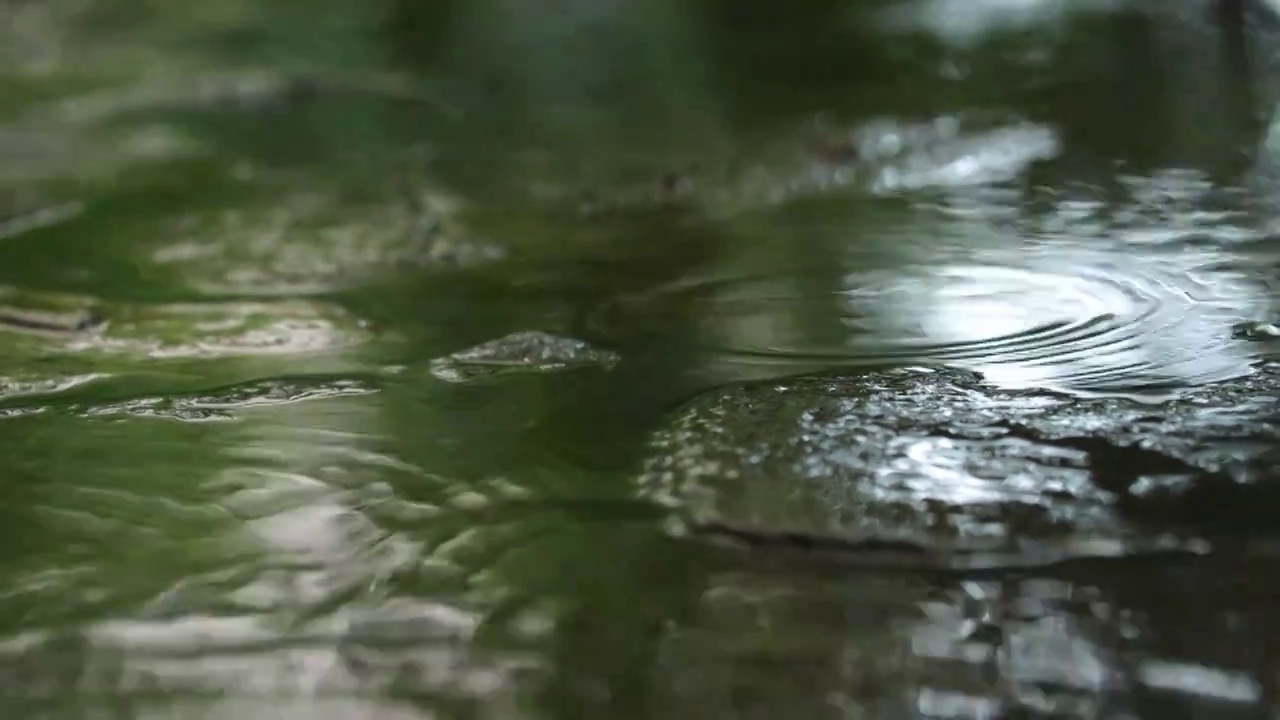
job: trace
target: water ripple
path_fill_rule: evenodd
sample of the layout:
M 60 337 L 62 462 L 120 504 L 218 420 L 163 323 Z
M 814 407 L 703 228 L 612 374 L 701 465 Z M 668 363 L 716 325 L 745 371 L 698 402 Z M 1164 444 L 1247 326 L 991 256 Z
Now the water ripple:
M 713 350 L 745 362 L 826 365 L 937 362 L 980 370 L 996 383 L 1012 387 L 1048 387 L 1085 392 L 1182 387 L 1247 375 L 1258 357 L 1232 330 L 1258 310 L 1247 285 L 1214 275 L 1200 275 L 1150 258 L 1131 261 L 1101 253 L 1045 251 L 1030 259 L 994 258 L 992 263 L 921 264 L 893 270 L 859 270 L 847 273 L 836 286 L 813 291 L 812 282 L 760 276 L 727 276 L 666 289 L 691 304 L 709 329 L 703 338 Z M 799 317 L 824 313 L 834 330 L 816 338 L 795 332 L 768 332 L 760 328 L 794 325 Z

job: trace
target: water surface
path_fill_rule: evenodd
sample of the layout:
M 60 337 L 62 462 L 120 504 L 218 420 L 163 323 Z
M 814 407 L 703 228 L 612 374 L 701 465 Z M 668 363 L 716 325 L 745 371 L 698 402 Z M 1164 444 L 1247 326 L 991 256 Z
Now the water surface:
M 135 2 L 17 2 L 0 10 L 0 511 L 6 519 L 0 566 L 0 703 L 7 717 L 905 717 L 1262 717 L 1274 703 L 1272 495 L 1276 343 L 1258 328 L 1277 321 L 1280 281 L 1268 138 L 1272 84 L 1265 24 L 1240 35 L 1212 25 L 1199 3 L 1086 3 L 1072 13 L 1006 3 L 820 2 L 789 10 L 764 2 L 507 2 L 251 3 L 223 0 L 188 9 Z

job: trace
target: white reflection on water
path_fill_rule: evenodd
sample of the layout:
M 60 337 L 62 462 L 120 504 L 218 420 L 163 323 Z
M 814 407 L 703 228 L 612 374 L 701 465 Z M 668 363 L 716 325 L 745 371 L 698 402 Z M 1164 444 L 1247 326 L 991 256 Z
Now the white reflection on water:
M 226 549 L 227 561 L 218 568 L 160 567 L 138 571 L 168 589 L 143 600 L 142 607 L 98 612 L 73 631 L 35 630 L 0 644 L 0 683 L 30 676 L 12 702 L 49 702 L 63 698 L 77 706 L 87 697 L 108 697 L 141 717 L 310 718 L 321 717 L 434 718 L 433 710 L 399 701 L 402 694 L 476 706 L 480 716 L 512 717 L 513 677 L 534 662 L 517 654 L 489 651 L 474 642 L 481 613 L 447 597 L 390 596 L 388 578 L 432 555 L 419 537 L 381 526 L 373 509 L 399 503 L 384 478 L 396 474 L 422 474 L 379 450 L 380 396 L 369 394 L 330 400 L 237 406 L 238 421 L 211 431 L 225 462 L 210 476 L 196 472 L 181 481 L 200 484 L 219 497 L 217 536 L 204 539 Z M 108 565 L 111 558 L 91 556 L 87 562 Z
M 889 342 L 919 349 L 919 355 L 977 369 L 997 384 L 1014 387 L 1056 387 L 1087 391 L 1151 385 L 1185 385 L 1227 379 L 1250 373 L 1254 349 L 1231 338 L 1231 326 L 1263 310 L 1268 303 L 1259 291 L 1232 274 L 1186 267 L 1187 253 L 1172 257 L 1120 255 L 1116 253 L 1029 247 L 1008 266 L 945 265 L 926 269 L 919 275 L 898 278 L 896 284 L 875 302 L 900 334 Z M 1199 257 L 1191 265 L 1207 264 L 1210 258 Z
M 756 162 L 723 187 L 702 196 L 712 214 L 743 212 L 813 196 L 863 190 L 882 196 L 927 189 L 978 187 L 1018 178 L 1034 163 L 1056 158 L 1063 150 L 1058 132 L 1050 126 L 1027 122 L 1001 122 L 945 115 L 924 123 L 885 117 L 871 119 L 851 128 L 823 129 L 818 139 L 799 140 L 788 137 L 782 144 L 780 158 Z
M 1023 210 L 1024 199 L 992 192 L 955 192 L 936 206 L 917 205 L 925 218 L 935 211 L 944 219 L 934 227 L 928 220 L 894 247 L 907 260 L 892 268 L 868 270 L 861 248 L 851 248 L 843 291 L 850 352 L 875 352 L 877 344 L 893 354 L 977 369 L 995 383 L 1011 387 L 1049 387 L 1085 393 L 1165 389 L 1218 381 L 1249 374 L 1258 358 L 1258 347 L 1231 337 L 1233 324 L 1270 317 L 1277 303 L 1266 270 L 1275 250 L 1263 234 L 1221 203 L 1222 192 L 1196 173 L 1174 170 L 1147 177 L 1120 178 L 1128 198 L 1120 203 L 1090 200 L 1087 192 L 1061 194 L 1044 210 Z
M 919 0 L 915 2 L 893 3 L 889 10 L 881 14 L 881 26 L 887 30 L 924 29 L 957 44 L 974 43 L 993 33 L 1021 29 L 1063 20 L 1070 15 L 1083 12 L 1102 12 L 1134 4 L 1129 0 L 978 0 Z
M 941 138 L 947 141 L 938 147 L 926 146 L 913 150 L 895 162 L 881 169 L 871 186 L 873 191 L 883 193 L 932 187 L 948 187 L 1000 182 L 1018 177 L 1033 162 L 1051 159 L 1060 154 L 1061 146 L 1057 134 L 1047 127 L 1030 124 L 1022 124 L 999 128 L 967 138 Z
M 1007 188 L 947 188 L 927 197 L 915 195 L 904 214 L 876 217 L 864 206 L 821 225 L 763 227 L 781 239 L 772 252 L 740 258 L 737 270 L 660 288 L 653 296 L 692 299 L 704 342 L 716 349 L 712 371 L 730 373 L 761 367 L 803 370 L 837 366 L 938 363 L 974 369 L 1001 386 L 1050 388 L 1079 393 L 1162 397 L 1179 389 L 1249 375 L 1267 348 L 1234 336 L 1234 325 L 1271 319 L 1276 309 L 1275 243 L 1239 212 L 1223 209 L 1211 186 L 1195 173 L 1173 172 L 1125 180 L 1123 201 L 1094 198 L 1086 191 L 1029 200 Z M 815 253 L 798 272 L 783 253 L 795 253 L 788 240 L 804 240 L 801 253 Z M 845 268 L 839 277 L 824 276 L 823 263 Z
M 235 453 L 246 465 L 228 472 L 219 482 L 238 489 L 227 496 L 226 507 L 245 521 L 245 528 L 269 558 L 257 576 L 234 595 L 238 605 L 259 608 L 267 614 L 251 621 L 267 623 L 266 652 L 221 656 L 223 664 L 233 657 L 239 671 L 223 668 L 224 688 L 242 696 L 279 692 L 302 697 L 359 696 L 403 687 L 415 693 L 484 701 L 485 706 L 501 706 L 513 673 L 528 663 L 518 658 L 491 656 L 471 643 L 482 619 L 476 612 L 438 600 L 400 597 L 390 601 L 379 589 L 398 570 L 415 564 L 431 551 L 420 540 L 381 528 L 370 515 L 371 507 L 396 501 L 392 490 L 368 471 L 420 472 L 370 448 L 378 423 L 378 403 L 368 397 L 369 405 L 333 413 L 313 412 L 321 406 L 294 405 L 295 420 L 262 425 L 261 437 L 238 447 Z M 173 677 L 175 686 L 217 676 L 215 652 L 215 668 L 206 667 L 203 655 Z
M 1140 668 L 1141 679 L 1148 687 L 1171 691 L 1197 694 L 1208 698 L 1243 704 L 1254 704 L 1264 699 L 1258 680 L 1244 673 L 1209 667 L 1193 663 L 1158 661 L 1149 661 Z

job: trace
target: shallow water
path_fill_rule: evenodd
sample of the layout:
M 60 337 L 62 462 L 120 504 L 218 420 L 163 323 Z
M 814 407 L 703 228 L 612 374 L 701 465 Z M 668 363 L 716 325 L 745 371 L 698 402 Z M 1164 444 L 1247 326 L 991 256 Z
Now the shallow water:
M 824 2 L 788 9 L 762 2 L 555 3 L 555 12 L 511 2 L 206 4 L 196 8 L 53 0 L 0 6 L 0 579 L 0 713 L 7 717 L 471 718 L 676 717 L 1271 717 L 1276 693 L 1275 530 L 1280 257 L 1268 136 L 1275 81 L 1269 28 L 1259 18 L 1242 39 L 1211 24 L 1198 3 L 981 3 Z
M 1109 207 L 1083 199 L 1056 202 L 1048 217 L 1012 217 L 1022 198 L 988 199 L 981 210 L 1004 218 L 956 218 L 946 210 L 912 208 L 899 217 L 876 217 L 874 228 L 866 228 L 863 209 L 812 209 L 819 220 L 775 222 L 753 230 L 765 236 L 751 248 L 761 256 L 729 259 L 702 274 L 616 301 L 617 309 L 606 309 L 600 324 L 630 332 L 655 318 L 652 307 L 679 307 L 695 315 L 706 329 L 698 338 L 721 358 L 778 365 L 875 365 L 890 362 L 936 362 L 970 367 L 1007 386 L 1058 388 L 1083 392 L 1160 392 L 1248 375 L 1265 349 L 1232 338 L 1231 327 L 1272 313 L 1270 239 L 1221 217 L 1198 228 L 1178 210 L 1156 204 Z M 818 235 L 835 247 L 842 237 L 864 237 L 872 248 L 852 247 L 829 260 L 842 266 L 785 268 L 758 246 L 797 244 Z M 1103 214 L 1131 214 L 1149 212 L 1140 222 L 1097 218 Z M 1165 178 L 1170 194 L 1189 190 Z

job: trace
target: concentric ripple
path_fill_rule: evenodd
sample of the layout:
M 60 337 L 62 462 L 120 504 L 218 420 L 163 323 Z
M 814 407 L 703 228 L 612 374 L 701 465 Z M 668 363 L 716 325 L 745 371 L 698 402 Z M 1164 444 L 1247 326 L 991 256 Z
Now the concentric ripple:
M 798 368 L 895 363 L 939 363 L 978 370 L 1000 386 L 1053 388 L 1087 394 L 1163 392 L 1251 373 L 1256 353 L 1233 336 L 1232 325 L 1256 312 L 1259 301 L 1238 277 L 1197 273 L 1165 259 L 1122 259 L 1098 253 L 1079 254 L 1050 252 L 1030 261 L 990 254 L 993 264 L 938 264 L 849 272 L 832 285 L 811 277 L 736 276 L 705 279 L 663 289 L 645 299 L 621 302 L 622 316 L 606 321 L 645 325 L 643 318 L 670 318 L 664 307 L 697 318 L 698 341 L 732 362 L 794 365 Z

